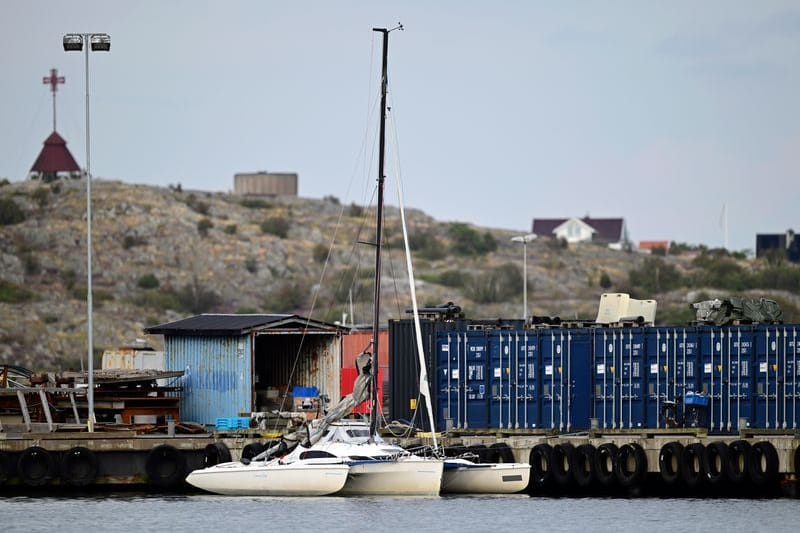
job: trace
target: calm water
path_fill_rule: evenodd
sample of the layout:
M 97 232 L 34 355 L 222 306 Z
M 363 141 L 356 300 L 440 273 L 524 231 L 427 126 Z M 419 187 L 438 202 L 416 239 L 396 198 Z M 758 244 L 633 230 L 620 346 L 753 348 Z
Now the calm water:
M 47 531 L 93 533 L 137 531 L 227 533 L 254 531 L 308 532 L 409 531 L 455 531 L 462 532 L 519 531 L 646 532 L 668 531 L 672 533 L 717 531 L 732 532 L 769 532 L 796 531 L 800 520 L 800 500 L 601 499 L 597 498 L 567 499 L 532 498 L 525 495 L 501 496 L 468 496 L 429 498 L 376 497 L 350 498 L 335 497 L 311 498 L 222 497 L 202 495 L 158 496 L 119 494 L 106 497 L 67 498 L 63 497 L 0 497 L 0 531 L 6 533 Z

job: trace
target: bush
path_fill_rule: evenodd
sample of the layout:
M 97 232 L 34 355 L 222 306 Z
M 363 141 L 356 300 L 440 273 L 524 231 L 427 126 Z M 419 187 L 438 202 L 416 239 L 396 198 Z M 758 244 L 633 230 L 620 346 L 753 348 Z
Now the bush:
M 518 266 L 511 264 L 505 264 L 488 272 L 480 274 L 472 279 L 465 291 L 466 296 L 477 303 L 499 303 L 514 298 L 522 293 L 524 284 L 521 270 Z
M 245 198 L 240 201 L 240 205 L 247 208 L 254 209 L 265 209 L 272 208 L 273 205 L 262 199 L 256 198 Z
M 194 211 L 200 214 L 204 215 L 208 215 L 210 210 L 209 204 L 198 199 L 194 194 L 190 194 L 186 199 L 186 204 Z
M 220 304 L 221 298 L 214 292 L 201 287 L 197 281 L 193 283 L 187 284 L 178 291 L 177 295 L 178 301 L 181 306 L 180 310 L 188 311 L 195 314 L 204 313 L 210 311 L 215 307 Z
M 37 204 L 40 208 L 44 208 L 48 204 L 50 191 L 45 187 L 39 187 L 31 193 L 31 197 Z
M 283 238 L 287 237 L 290 225 L 288 220 L 282 217 L 273 217 L 263 221 L 260 226 L 263 233 L 270 234 Z
M 357 203 L 352 203 L 350 206 L 348 215 L 351 217 L 361 218 L 364 214 L 364 209 L 363 207 L 356 204 Z
M 74 286 L 77 279 L 77 273 L 72 269 L 68 269 L 61 272 L 61 278 L 62 282 L 67 290 L 71 291 Z
M 26 217 L 24 212 L 14 200 L 10 198 L 0 198 L 0 225 L 11 225 L 20 223 L 24 221 Z
M 286 312 L 291 312 L 297 309 L 304 307 L 308 294 L 308 288 L 296 281 L 289 281 L 271 290 L 267 295 L 264 304 L 264 308 L 271 312 L 275 312 L 279 313 Z
M 606 272 L 602 272 L 600 278 L 599 283 L 601 288 L 605 289 L 609 289 L 612 285 L 612 281 L 610 277 Z
M 445 251 L 444 247 L 438 238 L 431 234 L 426 232 L 409 234 L 409 247 L 412 251 L 416 251 L 421 258 L 433 261 L 441 259 L 445 256 Z
M 450 270 L 441 273 L 438 277 L 438 283 L 448 287 L 459 288 L 464 286 L 469 281 L 470 277 L 466 274 L 459 270 Z
M 226 226 L 224 230 L 226 234 L 231 235 L 233 235 L 237 233 L 237 225 L 235 224 L 230 224 Z
M 256 273 L 258 269 L 258 265 L 257 261 L 254 257 L 250 257 L 245 260 L 245 269 L 252 274 Z
M 323 263 L 327 260 L 329 248 L 325 245 L 320 243 L 315 245 L 312 253 L 314 260 L 318 263 Z
M 340 205 L 340 199 L 335 196 L 331 195 L 327 195 L 322 199 L 326 202 L 328 202 L 336 205 Z
M 197 228 L 198 232 L 202 237 L 206 237 L 208 234 L 208 230 L 213 227 L 213 223 L 208 218 L 204 218 L 199 220 L 197 224 Z
M 159 281 L 155 275 L 151 273 L 144 275 L 140 277 L 137 283 L 137 287 L 144 289 L 154 289 L 159 287 Z
M 34 299 L 34 294 L 27 288 L 2 279 L 0 279 L 0 302 L 9 303 L 22 303 L 30 301 Z
M 133 235 L 126 235 L 123 239 L 123 247 L 126 251 L 134 247 L 147 244 L 146 240 L 140 237 Z
M 467 225 L 462 223 L 454 223 L 449 226 L 448 232 L 453 241 L 451 248 L 453 253 L 464 256 L 469 256 L 484 255 L 497 249 L 497 243 L 493 236 L 487 231 L 482 235 Z
M 637 294 L 641 292 L 651 296 L 656 293 L 666 292 L 682 286 L 684 281 L 680 273 L 675 266 L 668 264 L 661 259 L 652 257 L 646 259 L 640 269 L 631 270 L 629 273 L 629 282 Z M 636 291 L 637 287 L 641 291 Z

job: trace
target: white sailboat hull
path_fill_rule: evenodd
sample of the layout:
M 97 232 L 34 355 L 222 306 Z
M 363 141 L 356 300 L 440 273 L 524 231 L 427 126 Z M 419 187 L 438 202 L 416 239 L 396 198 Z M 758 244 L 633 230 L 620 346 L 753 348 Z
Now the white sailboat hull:
M 336 493 L 344 487 L 350 466 L 339 462 L 334 463 L 304 462 L 281 464 L 276 461 L 266 464 L 262 463 L 245 465 L 241 463 L 226 463 L 191 472 L 185 481 L 196 487 L 216 494 L 231 495 L 274 496 L 322 496 Z
M 441 460 L 423 458 L 411 456 L 399 458 L 395 460 L 356 461 L 351 464 L 347 480 L 339 495 L 396 495 L 435 496 L 439 494 L 442 478 L 443 464 Z
M 522 491 L 527 488 L 530 476 L 530 465 L 526 463 L 492 463 L 488 464 L 474 463 L 463 460 L 454 459 L 445 461 L 445 468 L 443 473 L 441 489 L 441 493 L 483 493 L 508 494 Z

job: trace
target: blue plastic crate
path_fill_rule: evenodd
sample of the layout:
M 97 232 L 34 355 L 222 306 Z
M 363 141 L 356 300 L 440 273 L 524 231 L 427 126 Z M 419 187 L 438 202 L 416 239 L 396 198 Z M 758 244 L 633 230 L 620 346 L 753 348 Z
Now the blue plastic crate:
M 218 417 L 215 422 L 216 429 L 223 430 L 234 430 L 244 428 L 249 428 L 250 424 L 250 417 Z
M 319 397 L 319 391 L 317 387 L 303 387 L 295 386 L 293 389 L 293 395 L 295 398 L 300 397 Z
M 684 404 L 687 405 L 695 405 L 703 407 L 707 407 L 709 404 L 709 397 L 703 394 L 695 393 L 690 391 L 686 393 Z

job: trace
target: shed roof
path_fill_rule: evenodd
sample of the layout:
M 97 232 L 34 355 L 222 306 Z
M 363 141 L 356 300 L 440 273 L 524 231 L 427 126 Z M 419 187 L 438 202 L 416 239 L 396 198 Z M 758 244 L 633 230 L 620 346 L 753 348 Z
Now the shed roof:
M 80 168 L 72 155 L 66 146 L 66 142 L 55 130 L 44 142 L 44 146 L 36 160 L 31 168 L 31 172 L 79 172 Z
M 144 331 L 149 334 L 158 334 L 179 336 L 202 335 L 212 335 L 216 336 L 229 335 L 243 335 L 254 330 L 263 329 L 286 328 L 311 328 L 317 330 L 321 329 L 333 331 L 337 330 L 339 326 L 295 315 L 281 314 L 202 314 L 175 321 L 148 327 Z

